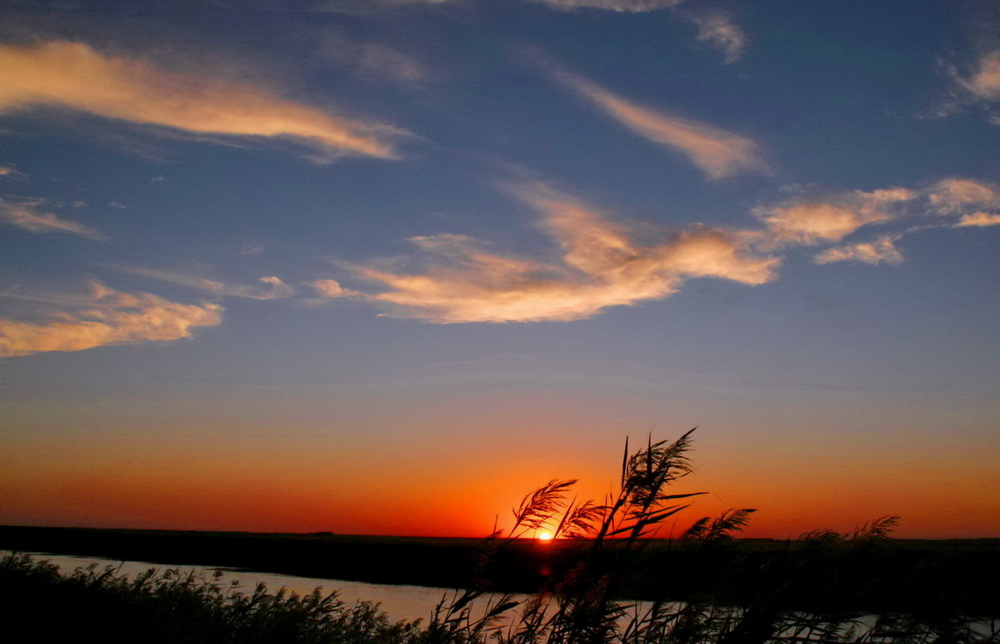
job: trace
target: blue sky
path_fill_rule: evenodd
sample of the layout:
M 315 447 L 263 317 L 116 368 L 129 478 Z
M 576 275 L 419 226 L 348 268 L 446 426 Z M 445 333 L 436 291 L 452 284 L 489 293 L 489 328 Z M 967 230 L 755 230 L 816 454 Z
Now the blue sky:
M 374 511 L 400 470 L 419 482 L 407 496 L 414 504 L 436 497 L 445 472 L 480 492 L 484 515 L 503 510 L 513 491 L 581 470 L 603 490 L 625 435 L 674 434 L 700 424 L 699 485 L 713 489 L 718 506 L 759 505 L 759 533 L 783 536 L 822 520 L 845 529 L 881 514 L 902 514 L 907 535 L 1000 535 L 1000 506 L 984 491 L 997 485 L 998 428 L 997 257 L 1000 250 L 1000 10 L 994 1 L 736 3 L 710 0 L 305 0 L 267 3 L 4 2 L 0 8 L 0 389 L 6 411 L 0 436 L 16 466 L 0 479 L 10 503 L 0 514 L 9 523 L 260 529 L 328 529 L 349 532 L 478 533 L 480 515 L 426 526 L 404 509 Z M 205 490 L 213 462 L 233 488 L 293 479 L 315 491 L 336 489 L 337 516 L 250 516 Z M 171 512 L 122 499 L 123 485 L 180 501 Z M 155 480 L 107 482 L 106 474 L 150 461 Z

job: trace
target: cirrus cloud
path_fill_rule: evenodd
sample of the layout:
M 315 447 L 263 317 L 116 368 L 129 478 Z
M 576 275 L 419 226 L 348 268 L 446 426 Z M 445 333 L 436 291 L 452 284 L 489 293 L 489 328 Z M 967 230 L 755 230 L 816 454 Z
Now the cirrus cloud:
M 0 113 L 27 110 L 37 106 L 52 106 L 134 123 L 161 126 L 191 133 L 239 137 L 272 137 L 285 139 L 317 149 L 328 156 L 359 155 L 393 159 L 396 154 L 389 140 L 402 132 L 389 126 L 337 117 L 321 109 L 287 100 L 257 88 L 206 77 L 164 70 L 145 60 L 106 55 L 83 43 L 63 41 L 53 41 L 28 47 L 0 45 Z
M 102 346 L 128 344 L 152 341 L 169 341 L 192 337 L 191 328 L 220 325 L 223 308 L 211 303 L 193 305 L 181 304 L 147 293 L 127 293 L 114 290 L 94 282 L 91 294 L 63 306 L 61 310 L 46 312 L 44 321 L 22 321 L 0 318 L 0 357 L 20 356 L 43 352 L 60 351 L 79 351 Z
M 945 74 L 951 77 L 952 86 L 943 102 L 931 111 L 932 115 L 942 117 L 967 110 L 971 105 L 984 110 L 990 123 L 1000 125 L 1000 111 L 996 108 L 1000 100 L 1000 49 L 982 52 L 976 61 L 963 69 L 958 65 L 944 63 Z
M 465 235 L 443 234 L 409 238 L 418 251 L 407 257 L 338 264 L 358 278 L 380 286 L 382 290 L 360 291 L 346 288 L 330 278 L 310 283 L 322 300 L 343 299 L 368 302 L 382 308 L 385 315 L 437 323 L 565 321 L 587 319 L 613 306 L 628 306 L 666 298 L 680 291 L 687 279 L 713 277 L 755 286 L 775 280 L 784 253 L 800 247 L 828 246 L 812 257 L 817 265 L 851 261 L 875 265 L 899 265 L 905 260 L 896 242 L 909 234 L 928 229 L 1000 225 L 1000 213 L 967 210 L 971 205 L 983 205 L 993 193 L 993 185 L 982 180 L 953 178 L 915 189 L 899 187 L 831 193 L 822 198 L 796 197 L 751 211 L 764 226 L 729 230 L 697 224 L 675 232 L 656 244 L 638 244 L 630 226 L 613 221 L 595 207 L 538 181 L 505 186 L 505 191 L 540 214 L 538 225 L 558 246 L 557 256 L 542 261 L 494 251 L 486 242 Z M 840 242 L 871 225 L 895 227 L 873 238 Z
M 699 227 L 677 233 L 657 245 L 641 246 L 633 241 L 626 226 L 612 222 L 592 206 L 538 183 L 513 187 L 509 192 L 541 214 L 540 226 L 562 249 L 558 260 L 545 262 L 489 252 L 483 243 L 463 235 L 424 236 L 410 239 L 427 261 L 424 270 L 412 273 L 385 262 L 347 265 L 356 276 L 389 289 L 378 293 L 350 293 L 385 308 L 390 316 L 420 319 L 437 323 L 562 321 L 586 319 L 612 306 L 631 306 L 643 301 L 662 299 L 677 292 L 687 278 L 716 277 L 753 285 L 766 283 L 774 277 L 779 259 L 753 254 L 743 236 L 719 229 Z M 337 282 L 334 290 L 315 282 L 318 292 L 339 298 L 346 292 Z
M 698 40 L 706 43 L 724 53 L 726 63 L 733 63 L 741 58 L 748 45 L 748 38 L 742 29 L 733 20 L 728 14 L 721 12 L 702 13 L 690 14 L 690 19 L 698 27 Z
M 968 214 L 962 216 L 956 225 L 959 227 L 985 227 L 989 226 L 1000 225 L 1000 213 L 975 212 Z
M 544 55 L 537 54 L 538 59 L 549 71 L 553 78 L 569 88 L 613 119 L 649 141 L 665 146 L 684 155 L 710 177 L 718 179 L 749 171 L 766 171 L 767 167 L 761 155 L 759 146 L 751 139 L 706 123 L 674 116 L 632 102 L 545 59 Z
M 111 267 L 120 271 L 213 294 L 218 297 L 228 297 L 243 298 L 263 301 L 287 298 L 295 294 L 295 289 L 276 276 L 264 276 L 257 279 L 258 284 L 232 284 L 206 278 L 189 272 L 128 265 L 116 265 Z
M 108 238 L 97 230 L 77 222 L 61 218 L 52 213 L 39 209 L 45 203 L 42 199 L 14 201 L 0 197 L 0 222 L 29 232 L 42 234 L 51 233 L 67 233 L 77 235 L 88 239 L 102 241 Z
M 917 192 L 902 188 L 892 188 L 868 192 L 857 190 L 819 200 L 805 200 L 795 199 L 782 205 L 762 207 L 753 210 L 754 214 L 766 224 L 777 243 L 814 244 L 825 242 L 837 242 L 864 226 L 875 223 L 886 222 L 896 218 L 898 205 L 916 198 Z
M 824 264 L 842 261 L 856 261 L 873 265 L 884 263 L 893 264 L 899 264 L 903 262 L 903 256 L 895 245 L 897 236 L 884 235 L 871 242 L 864 242 L 831 248 L 815 256 L 814 261 L 819 264 Z
M 1000 190 L 993 184 L 985 181 L 960 178 L 947 178 L 937 182 L 928 190 L 928 198 L 932 207 L 941 215 L 950 215 L 959 214 L 971 207 L 983 207 L 1000 208 Z
M 1000 101 L 1000 50 L 995 50 L 984 54 L 977 63 L 975 71 L 969 76 L 960 80 L 961 85 L 966 88 L 969 92 L 981 100 L 993 102 Z

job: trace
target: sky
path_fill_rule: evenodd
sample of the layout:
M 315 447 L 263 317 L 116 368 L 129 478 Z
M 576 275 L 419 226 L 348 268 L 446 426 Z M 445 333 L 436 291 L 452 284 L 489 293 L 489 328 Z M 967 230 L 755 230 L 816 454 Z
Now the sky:
M 693 474 L 676 483 L 678 492 L 705 492 L 661 536 L 729 508 L 757 508 L 747 535 L 782 539 L 820 528 L 846 531 L 882 516 L 900 515 L 899 537 L 1000 537 L 1000 272 L 1000 4 L 992 0 L 855 0 L 751 3 L 722 0 L 354 0 L 110 2 L 2 0 L 0 15 L 0 524 L 454 536 L 485 536 L 531 490 L 553 478 L 577 478 L 580 497 L 601 499 L 616 482 L 624 441 L 674 439 L 694 426 Z

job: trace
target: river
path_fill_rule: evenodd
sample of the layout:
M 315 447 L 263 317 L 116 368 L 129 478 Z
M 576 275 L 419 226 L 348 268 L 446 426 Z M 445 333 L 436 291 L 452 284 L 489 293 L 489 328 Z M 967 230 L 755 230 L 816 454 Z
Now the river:
M 282 587 L 300 595 L 311 593 L 316 587 L 321 587 L 323 592 L 337 591 L 340 599 L 348 604 L 363 600 L 378 603 L 392 621 L 423 619 L 425 623 L 445 594 L 452 591 L 443 588 L 397 585 L 387 585 L 332 579 L 325 579 L 190 565 L 169 565 L 135 561 L 119 561 L 102 558 L 40 553 L 29 553 L 35 559 L 49 561 L 59 567 L 61 572 L 66 574 L 77 568 L 95 564 L 102 570 L 107 566 L 112 566 L 130 578 L 151 568 L 161 571 L 177 569 L 185 573 L 193 570 L 210 578 L 217 569 L 224 574 L 217 580 L 224 588 L 236 580 L 236 589 L 248 594 L 253 592 L 258 583 L 264 583 L 272 593 Z

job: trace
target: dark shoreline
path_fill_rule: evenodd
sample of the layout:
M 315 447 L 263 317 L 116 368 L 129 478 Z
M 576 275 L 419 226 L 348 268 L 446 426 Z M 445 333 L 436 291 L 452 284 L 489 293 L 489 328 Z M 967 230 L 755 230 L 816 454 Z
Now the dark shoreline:
M 662 599 L 750 604 L 764 600 L 779 601 L 796 610 L 929 613 L 1000 616 L 1000 539 L 891 540 L 859 546 L 750 539 L 736 541 L 720 549 L 666 540 L 649 541 L 639 552 L 614 554 L 614 564 L 627 571 L 627 583 L 616 589 L 617 596 L 632 599 Z M 90 556 L 173 565 L 197 565 L 386 584 L 402 584 L 457 588 L 484 585 L 496 591 L 531 592 L 538 590 L 549 576 L 572 568 L 588 549 L 585 540 L 544 544 L 532 541 L 513 542 L 493 554 L 484 569 L 483 539 L 361 536 L 357 535 L 214 532 L 0 526 L 0 549 Z

